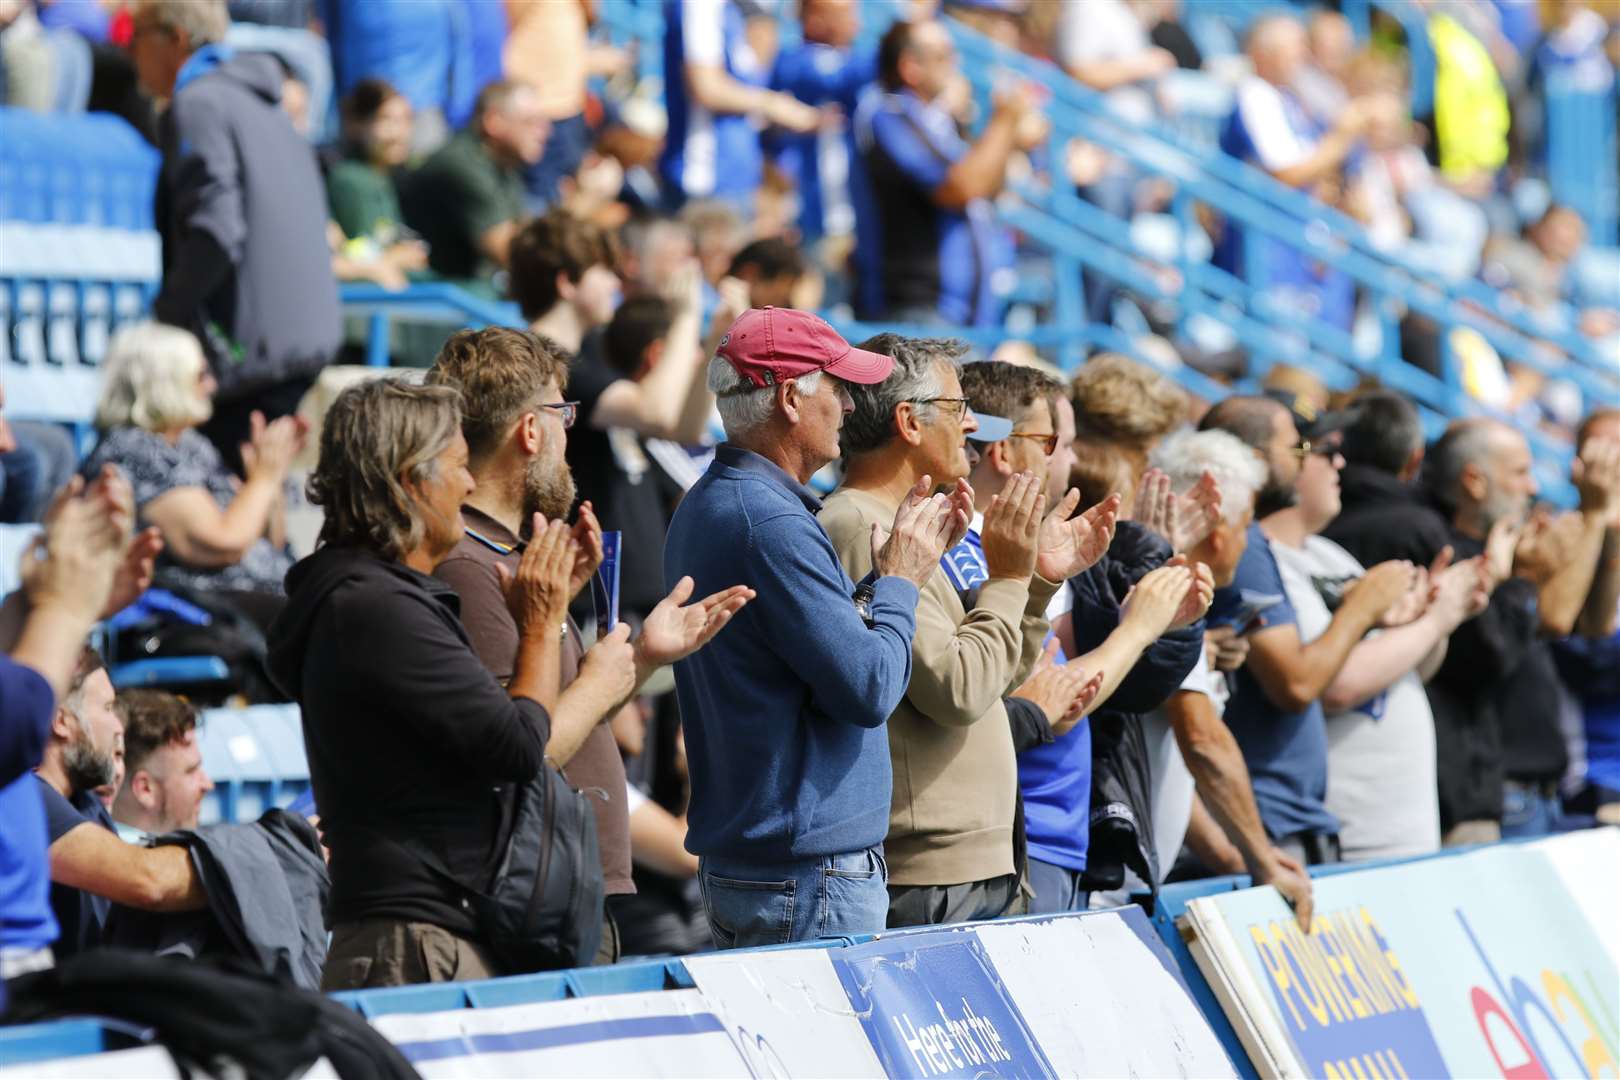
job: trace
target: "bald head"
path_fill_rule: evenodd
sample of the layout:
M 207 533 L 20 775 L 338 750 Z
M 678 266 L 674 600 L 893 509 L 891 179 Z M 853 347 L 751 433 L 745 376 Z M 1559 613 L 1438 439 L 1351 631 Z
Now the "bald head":
M 1297 500 L 1296 486 L 1302 464 L 1299 434 L 1289 411 L 1274 399 L 1259 396 L 1235 395 L 1216 403 L 1205 415 L 1198 426 L 1201 431 L 1222 430 L 1235 436 L 1259 455 L 1268 468 L 1268 481 L 1257 498 L 1256 517 L 1262 517 L 1294 505 Z
M 1426 479 L 1436 500 L 1460 527 L 1483 538 L 1495 522 L 1507 517 L 1523 517 L 1538 491 L 1532 472 L 1533 460 L 1527 441 L 1518 430 L 1491 418 L 1467 418 L 1453 422 L 1427 457 Z
M 1263 452 L 1272 439 L 1279 416 L 1286 416 L 1287 411 L 1279 402 L 1267 397 L 1243 395 L 1233 395 L 1218 402 L 1206 412 L 1199 425 L 1199 430 L 1221 430 L 1233 434 L 1253 449 Z
M 1258 76 L 1275 85 L 1290 85 L 1308 56 L 1308 37 L 1305 29 L 1297 19 L 1283 14 L 1259 19 L 1251 30 L 1247 41 L 1247 52 Z

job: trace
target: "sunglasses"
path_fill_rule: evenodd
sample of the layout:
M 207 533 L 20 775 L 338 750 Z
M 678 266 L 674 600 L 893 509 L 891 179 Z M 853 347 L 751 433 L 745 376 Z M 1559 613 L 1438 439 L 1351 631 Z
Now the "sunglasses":
M 1041 440 L 1043 444 L 1043 452 L 1045 456 L 1051 456 L 1057 448 L 1059 436 L 1056 432 L 1045 433 L 1012 431 L 1008 437 Z

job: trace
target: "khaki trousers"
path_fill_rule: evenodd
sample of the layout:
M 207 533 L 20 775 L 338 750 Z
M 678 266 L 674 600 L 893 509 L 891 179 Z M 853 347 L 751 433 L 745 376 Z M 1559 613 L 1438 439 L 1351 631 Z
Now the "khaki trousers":
M 501 974 L 485 948 L 433 924 L 377 917 L 336 925 L 323 972 L 322 991 L 364 989 L 425 983 L 487 979 Z

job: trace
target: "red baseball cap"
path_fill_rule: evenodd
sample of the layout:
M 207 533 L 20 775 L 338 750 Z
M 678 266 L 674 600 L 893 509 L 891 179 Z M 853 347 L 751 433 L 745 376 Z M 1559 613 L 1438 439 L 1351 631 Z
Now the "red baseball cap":
M 726 359 L 738 373 L 759 388 L 820 371 L 852 383 L 875 384 L 884 380 L 893 369 L 893 358 L 853 347 L 824 320 L 807 311 L 767 307 L 748 310 L 736 319 L 720 342 L 718 354 Z

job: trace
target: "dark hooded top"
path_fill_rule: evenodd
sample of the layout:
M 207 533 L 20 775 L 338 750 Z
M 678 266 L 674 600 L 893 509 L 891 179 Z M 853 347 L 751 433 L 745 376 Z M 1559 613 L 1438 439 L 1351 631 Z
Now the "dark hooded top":
M 533 779 L 541 771 L 551 723 L 545 708 L 530 699 L 510 697 L 474 654 L 459 618 L 459 599 L 451 586 L 401 564 L 353 548 L 327 546 L 295 565 L 286 578 L 288 604 L 268 635 L 271 678 L 300 705 L 312 786 L 330 859 L 332 886 L 328 925 L 377 917 L 429 922 L 471 938 L 478 934 L 471 912 L 457 891 L 436 879 L 397 839 L 427 845 L 467 889 L 487 889 L 511 806 L 508 786 Z

